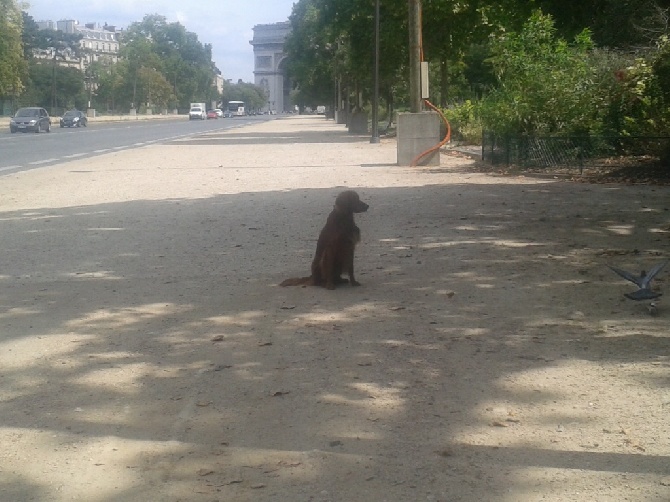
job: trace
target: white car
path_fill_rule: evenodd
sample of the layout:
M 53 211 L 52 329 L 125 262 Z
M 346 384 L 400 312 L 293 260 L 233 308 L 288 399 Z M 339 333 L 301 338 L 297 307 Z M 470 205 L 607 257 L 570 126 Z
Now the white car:
M 223 116 L 223 112 L 222 110 L 217 108 L 218 109 L 214 109 L 214 111 L 219 118 L 222 118 Z

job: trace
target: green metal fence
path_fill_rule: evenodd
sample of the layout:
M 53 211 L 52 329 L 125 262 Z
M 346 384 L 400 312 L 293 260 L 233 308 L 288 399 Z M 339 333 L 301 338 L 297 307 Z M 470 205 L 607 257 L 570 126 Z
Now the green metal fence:
M 646 163 L 653 162 L 661 163 L 670 160 L 670 137 L 593 136 L 538 137 L 528 136 L 500 136 L 486 131 L 483 135 L 482 152 L 482 159 L 494 165 L 515 166 L 521 169 L 545 169 L 549 170 L 553 168 L 578 169 L 580 173 L 585 169 L 600 167 L 611 167 L 625 160 L 629 163 L 637 161 Z

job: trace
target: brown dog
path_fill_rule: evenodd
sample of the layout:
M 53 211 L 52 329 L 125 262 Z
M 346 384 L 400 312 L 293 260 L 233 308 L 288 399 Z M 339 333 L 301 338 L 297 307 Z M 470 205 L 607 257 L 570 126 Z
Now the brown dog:
M 354 224 L 353 214 L 367 211 L 369 205 L 361 201 L 356 191 L 349 190 L 340 193 L 336 198 L 334 209 L 330 213 L 318 239 L 316 251 L 311 267 L 311 277 L 285 279 L 279 286 L 307 285 L 322 286 L 328 289 L 334 289 L 336 285 L 348 282 L 353 286 L 360 286 L 354 275 L 354 250 L 356 245 L 360 240 L 360 229 Z M 350 280 L 340 277 L 343 273 L 348 274 Z

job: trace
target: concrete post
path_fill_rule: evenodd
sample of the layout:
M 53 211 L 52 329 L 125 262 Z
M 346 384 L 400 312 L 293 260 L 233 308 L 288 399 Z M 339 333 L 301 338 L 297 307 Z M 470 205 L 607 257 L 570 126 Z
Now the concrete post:
M 434 112 L 424 112 L 422 113 L 399 113 L 397 119 L 397 162 L 399 166 L 409 166 L 416 157 L 440 142 L 440 119 L 438 114 Z M 439 149 L 426 156 L 422 157 L 416 165 L 425 166 L 436 166 L 440 165 L 440 158 Z
M 421 0 L 408 0 L 409 9 L 410 55 L 410 113 L 398 113 L 397 128 L 397 161 L 399 166 L 409 166 L 415 158 L 440 142 L 440 119 L 437 113 L 431 112 L 422 112 L 421 76 Z M 439 149 L 420 159 L 417 165 L 428 166 L 435 166 L 440 164 Z

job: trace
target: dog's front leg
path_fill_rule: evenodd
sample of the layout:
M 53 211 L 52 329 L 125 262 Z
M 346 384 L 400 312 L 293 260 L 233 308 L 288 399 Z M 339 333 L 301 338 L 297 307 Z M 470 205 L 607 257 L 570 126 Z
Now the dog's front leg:
M 352 287 L 353 286 L 360 286 L 361 284 L 357 281 L 356 280 L 354 274 L 354 255 L 353 250 L 352 250 L 349 257 L 348 264 L 348 269 L 349 281 Z

